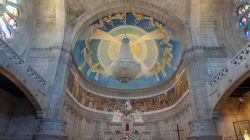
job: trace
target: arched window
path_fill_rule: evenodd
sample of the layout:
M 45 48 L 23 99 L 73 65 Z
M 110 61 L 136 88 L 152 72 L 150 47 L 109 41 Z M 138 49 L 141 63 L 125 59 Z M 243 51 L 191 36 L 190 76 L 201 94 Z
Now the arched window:
M 17 29 L 18 25 L 16 19 L 19 17 L 20 13 L 19 9 L 18 8 L 19 1 L 17 0 L 0 0 L 0 28 L 1 38 L 5 38 L 10 39 L 13 35 L 13 30 Z

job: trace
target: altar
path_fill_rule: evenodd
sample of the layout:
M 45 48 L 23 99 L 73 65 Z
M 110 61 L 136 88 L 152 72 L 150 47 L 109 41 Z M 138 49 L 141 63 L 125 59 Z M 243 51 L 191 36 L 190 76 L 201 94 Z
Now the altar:
M 110 124 L 110 132 L 105 132 L 104 137 L 105 137 L 104 140 L 151 140 L 151 136 L 150 132 L 146 132 L 146 127 L 144 122 L 142 118 L 142 112 L 137 111 L 133 112 L 130 110 L 132 110 L 132 106 L 131 106 L 129 101 L 127 101 L 125 105 L 125 109 L 122 113 L 118 110 L 115 112 L 113 112 L 113 116 L 112 120 Z

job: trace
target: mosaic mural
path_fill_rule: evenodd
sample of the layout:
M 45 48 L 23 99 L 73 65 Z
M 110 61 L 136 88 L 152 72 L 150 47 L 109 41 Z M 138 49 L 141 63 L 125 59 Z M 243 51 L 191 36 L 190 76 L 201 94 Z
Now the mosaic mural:
M 180 60 L 180 48 L 178 40 L 174 35 L 167 27 L 167 26 L 156 19 L 152 17 L 136 13 L 119 13 L 117 14 L 113 14 L 99 19 L 89 26 L 90 27 L 84 30 L 83 37 L 77 42 L 73 50 L 73 55 L 74 61 L 82 75 L 85 79 L 97 85 L 109 88 L 120 89 L 137 89 L 151 87 L 166 82 L 173 74 Z M 115 61 L 118 57 L 120 49 L 121 41 L 126 35 L 130 40 L 130 48 L 133 59 L 140 63 L 141 67 L 141 72 L 136 78 L 136 79 L 128 83 L 122 83 L 116 80 L 111 76 L 110 67 L 111 63 Z M 124 19 L 126 14 L 126 20 Z
M 174 87 L 167 91 L 167 92 L 160 95 L 148 98 L 131 100 L 134 112 L 135 110 L 144 112 L 160 110 L 168 107 L 174 104 L 188 91 L 189 87 L 188 81 L 187 78 L 187 74 L 188 73 L 184 72 L 183 73 L 175 84 Z M 68 80 L 68 85 L 67 85 L 69 93 L 70 94 L 81 104 L 89 108 L 101 111 L 112 112 L 116 110 L 121 110 L 121 105 L 125 104 L 125 100 L 118 99 L 114 99 L 103 97 L 90 93 L 82 88 L 78 81 L 77 81 L 72 73 L 70 73 Z

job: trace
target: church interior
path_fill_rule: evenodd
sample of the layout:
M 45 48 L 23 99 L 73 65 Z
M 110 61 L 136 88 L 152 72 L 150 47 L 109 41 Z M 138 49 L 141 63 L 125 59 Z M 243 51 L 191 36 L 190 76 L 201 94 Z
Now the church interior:
M 0 140 L 250 140 L 250 0 L 0 0 Z

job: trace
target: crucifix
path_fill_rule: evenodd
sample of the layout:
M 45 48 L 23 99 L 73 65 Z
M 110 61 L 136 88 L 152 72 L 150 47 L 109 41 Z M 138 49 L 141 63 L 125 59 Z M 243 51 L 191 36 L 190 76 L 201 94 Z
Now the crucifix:
M 185 131 L 180 129 L 179 130 L 179 125 L 177 123 L 177 129 L 172 131 L 177 131 L 178 136 L 178 140 L 182 140 L 180 138 L 180 132 L 183 131 Z

